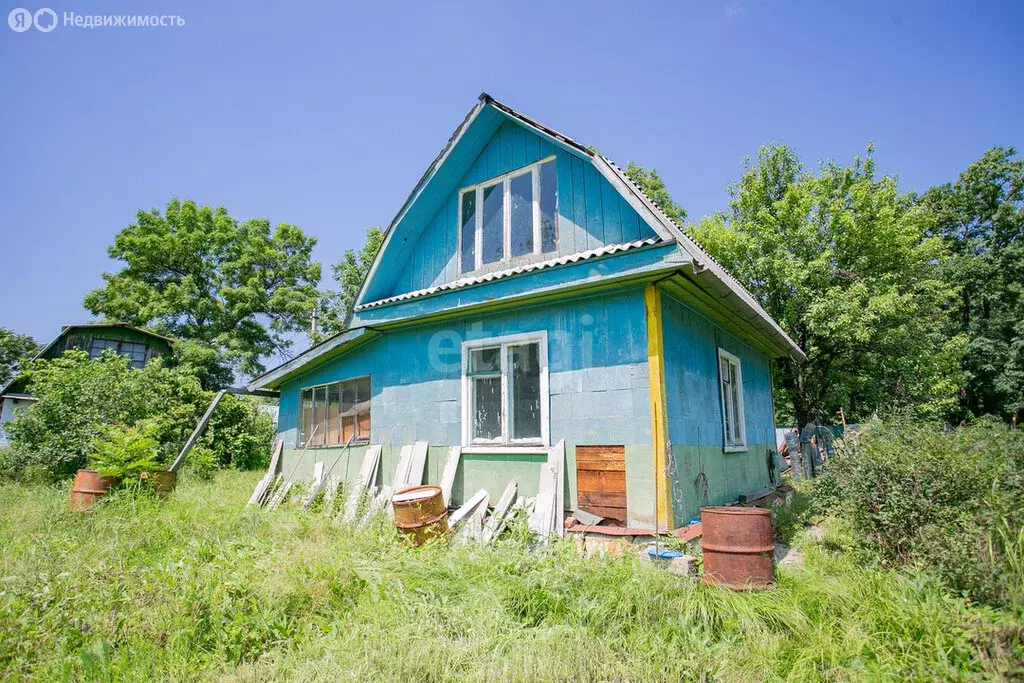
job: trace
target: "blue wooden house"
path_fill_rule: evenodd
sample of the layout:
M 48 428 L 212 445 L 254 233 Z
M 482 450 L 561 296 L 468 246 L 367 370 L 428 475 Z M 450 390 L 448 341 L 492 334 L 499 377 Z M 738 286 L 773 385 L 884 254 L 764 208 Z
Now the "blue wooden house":
M 254 380 L 248 388 L 280 390 L 279 436 L 285 441 L 285 473 L 290 471 L 303 447 L 309 450 L 297 471 L 310 477 L 313 460 L 329 463 L 352 437 L 357 445 L 382 445 L 381 483 L 388 483 L 400 448 L 415 441 L 429 442 L 425 481 L 438 483 L 450 446 L 463 447 L 451 501 L 456 505 L 481 487 L 498 494 L 512 477 L 519 481 L 521 495 L 533 495 L 549 445 L 565 440 L 565 509 L 579 507 L 631 526 L 684 526 L 704 505 L 722 503 L 768 484 L 767 451 L 775 447 L 770 359 L 783 356 L 804 358 L 801 350 L 744 289 L 607 158 L 483 94 L 422 177 L 392 222 L 358 297 L 351 328 Z M 359 448 L 350 448 L 334 471 L 354 478 L 360 462 Z

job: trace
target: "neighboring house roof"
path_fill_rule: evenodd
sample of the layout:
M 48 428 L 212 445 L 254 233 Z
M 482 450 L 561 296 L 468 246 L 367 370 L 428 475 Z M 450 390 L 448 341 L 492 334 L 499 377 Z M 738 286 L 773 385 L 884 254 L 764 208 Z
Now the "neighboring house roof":
M 93 330 L 118 328 L 131 330 L 141 334 L 165 341 L 172 347 L 177 341 L 170 337 L 156 333 L 146 329 L 119 322 L 95 321 L 86 323 L 65 325 L 61 327 L 61 331 L 56 337 L 33 356 L 32 361 L 42 357 L 70 333 L 76 330 L 85 329 Z M 9 388 L 18 380 L 16 376 L 0 388 L 0 396 L 6 395 Z

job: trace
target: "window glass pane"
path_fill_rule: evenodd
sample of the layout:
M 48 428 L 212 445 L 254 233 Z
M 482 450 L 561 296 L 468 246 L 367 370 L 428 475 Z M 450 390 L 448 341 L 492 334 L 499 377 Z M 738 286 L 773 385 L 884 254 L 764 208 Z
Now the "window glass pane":
M 541 438 L 541 411 L 539 345 L 535 343 L 508 347 L 511 386 L 509 392 L 512 405 L 510 425 L 512 439 Z
M 732 444 L 733 439 L 733 423 L 731 403 L 733 398 L 730 388 L 730 366 L 726 359 L 720 358 L 720 376 L 724 426 L 726 445 Z
M 503 182 L 483 188 L 482 213 L 482 244 L 481 263 L 486 264 L 502 260 L 504 256 L 503 211 Z
M 359 412 L 357 416 L 357 435 L 359 439 L 364 439 L 368 440 L 370 436 L 370 413 L 368 409 Z
M 90 346 L 89 353 L 89 357 L 92 359 L 99 358 L 104 350 L 109 347 L 107 340 L 101 339 L 93 339 Z M 112 347 L 116 349 L 116 342 L 114 342 Z
M 313 397 L 313 418 L 310 430 L 310 443 L 314 446 L 322 446 L 325 442 L 326 395 L 326 387 L 323 386 L 314 388 Z
M 370 381 L 370 377 L 364 377 L 357 380 L 357 389 L 356 393 L 357 399 L 357 410 L 356 425 L 357 437 L 361 440 L 368 440 L 370 436 L 370 412 L 371 402 Z
M 470 354 L 470 373 L 500 372 L 500 347 L 490 347 L 492 348 L 473 349 Z
M 462 199 L 461 220 L 461 266 L 463 271 L 470 271 L 475 269 L 475 238 L 476 216 L 476 191 L 472 190 L 461 195 Z
M 510 179 L 511 222 L 510 226 L 511 236 L 511 255 L 515 257 L 533 252 L 534 247 L 533 214 L 533 176 L 532 171 Z
M 326 444 L 339 444 L 341 435 L 340 425 L 341 399 L 341 385 L 336 383 L 327 386 Z
M 312 389 L 303 389 L 300 395 L 300 420 L 298 442 L 299 445 L 304 445 L 309 432 L 309 426 L 312 421 Z
M 501 375 L 490 377 L 473 377 L 472 382 L 473 406 L 472 435 L 473 439 L 493 440 L 502 437 L 501 422 Z
M 369 402 L 371 397 L 370 392 L 370 377 L 364 377 L 357 380 L 357 401 L 361 404 L 365 404 L 365 408 L 369 409 Z
M 739 406 L 739 394 L 740 388 L 737 376 L 738 374 L 738 367 L 735 363 L 730 363 L 730 382 L 732 393 L 733 431 L 733 436 L 734 440 L 737 444 L 742 443 L 742 433 L 741 429 L 742 419 Z
M 550 161 L 541 165 L 539 169 L 540 177 L 540 193 L 541 249 L 544 253 L 556 250 L 557 246 L 557 182 L 555 161 Z

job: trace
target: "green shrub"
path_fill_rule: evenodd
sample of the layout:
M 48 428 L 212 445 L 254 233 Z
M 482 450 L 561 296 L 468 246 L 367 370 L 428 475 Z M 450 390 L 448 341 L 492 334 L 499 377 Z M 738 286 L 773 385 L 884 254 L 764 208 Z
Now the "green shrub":
M 169 368 L 156 358 L 141 369 L 129 368 L 128 360 L 112 353 L 91 361 L 84 351 L 73 350 L 56 359 L 35 361 L 24 373 L 28 390 L 36 400 L 29 409 L 4 426 L 11 439 L 11 447 L 0 453 L 0 474 L 9 478 L 58 480 L 69 476 L 84 465 L 107 427 L 120 426 L 130 428 L 145 420 L 153 421 L 148 434 L 157 441 L 157 461 L 169 464 L 181 449 L 215 394 L 202 391 L 199 380 L 184 367 Z M 269 417 L 259 411 L 255 399 L 229 396 L 222 401 L 199 445 L 207 446 L 217 467 L 251 468 L 265 466 L 273 431 Z
M 122 425 L 100 426 L 99 434 L 94 440 L 94 448 L 89 457 L 90 468 L 97 470 L 101 476 L 125 479 L 137 477 L 143 473 L 163 469 L 165 465 L 159 459 L 159 442 L 156 437 L 159 429 L 159 423 L 153 419 L 145 419 L 130 428 Z
M 1008 431 L 1002 423 L 986 421 L 948 431 L 936 425 L 899 421 L 867 423 L 860 432 L 840 442 L 837 451 L 814 486 L 815 503 L 821 511 L 835 513 L 849 520 L 862 545 L 887 563 L 915 565 L 938 574 L 950 588 L 983 602 L 1000 603 L 1022 599 L 1020 567 L 1014 569 L 1012 540 L 1024 524 L 1024 433 Z

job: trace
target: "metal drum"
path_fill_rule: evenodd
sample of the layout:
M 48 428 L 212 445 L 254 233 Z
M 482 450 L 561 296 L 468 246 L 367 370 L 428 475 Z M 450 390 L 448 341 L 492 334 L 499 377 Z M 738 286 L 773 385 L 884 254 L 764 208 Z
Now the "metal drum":
M 440 486 L 427 485 L 402 489 L 393 495 L 392 500 L 396 528 L 410 539 L 414 545 L 421 545 L 431 538 L 443 535 L 449 531 L 447 511 Z
M 769 588 L 773 584 L 774 574 L 773 554 L 774 548 L 770 510 L 758 508 L 728 507 L 706 507 L 701 510 L 702 515 L 703 583 L 740 590 Z
M 77 473 L 70 496 L 69 503 L 70 509 L 78 511 L 86 511 L 109 490 L 109 488 L 117 482 L 117 477 L 101 477 L 97 471 L 84 469 L 80 469 Z

